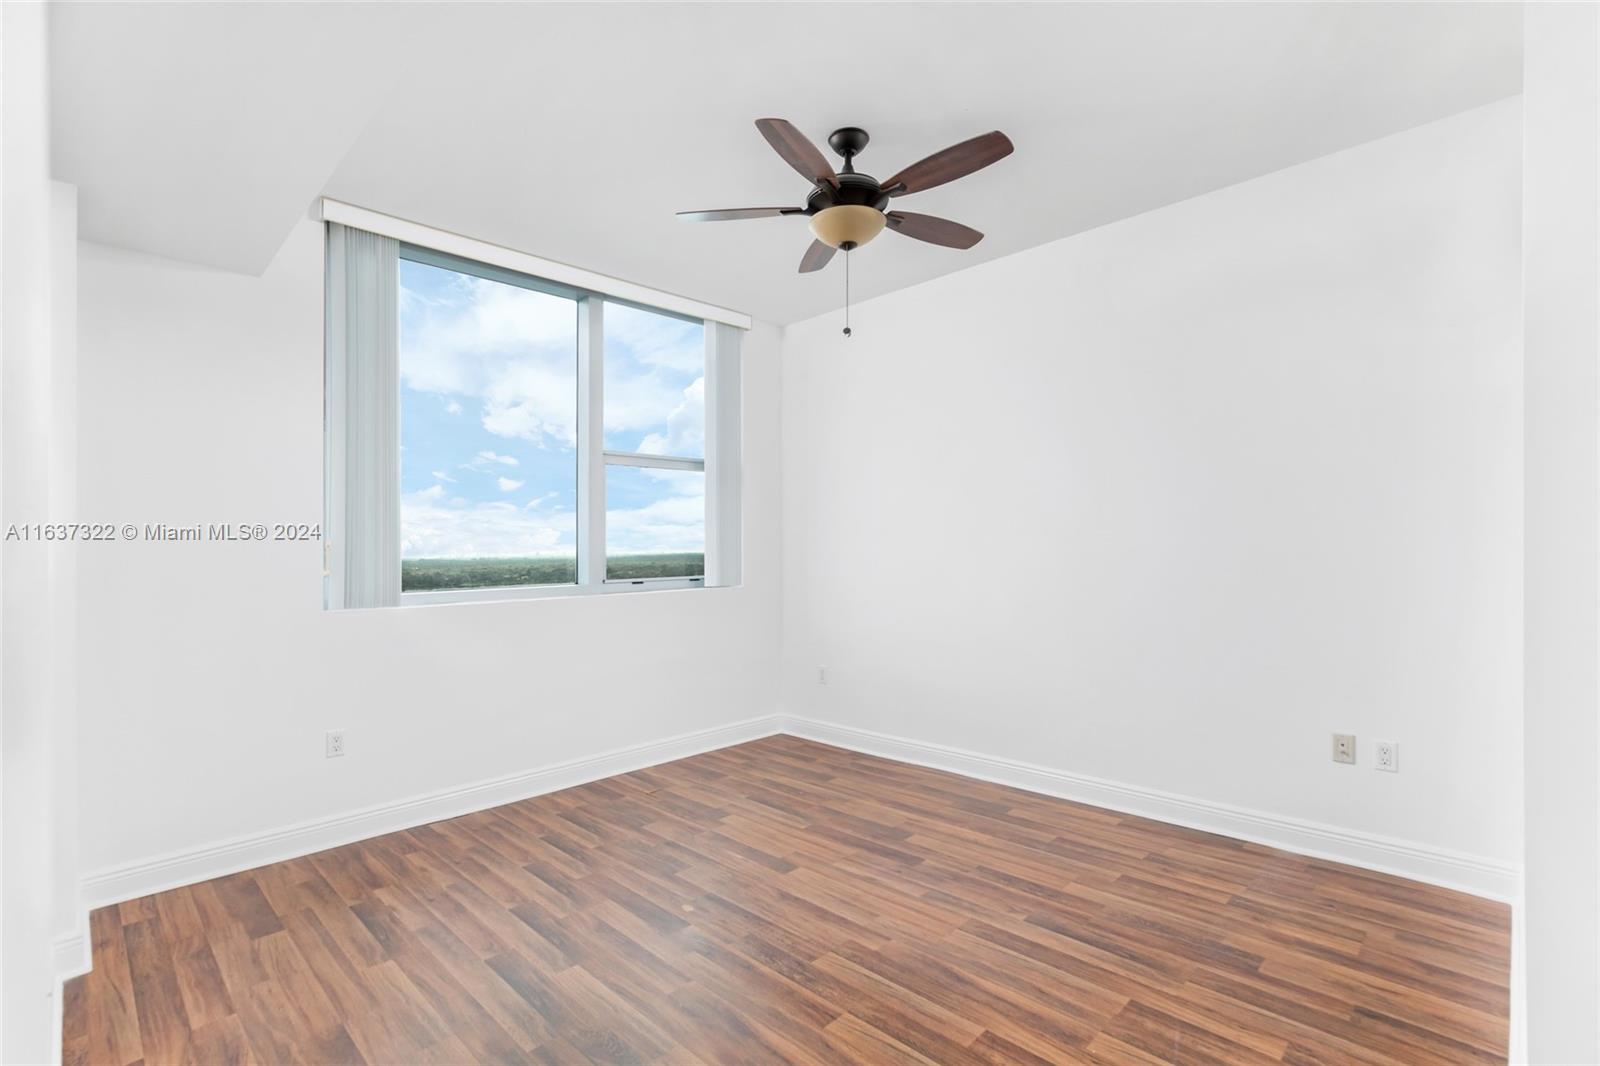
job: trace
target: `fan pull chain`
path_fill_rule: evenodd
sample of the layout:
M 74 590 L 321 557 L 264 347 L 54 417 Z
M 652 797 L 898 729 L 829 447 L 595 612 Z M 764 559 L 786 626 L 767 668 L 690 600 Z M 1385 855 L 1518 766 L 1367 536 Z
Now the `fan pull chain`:
M 845 248 L 845 304 L 844 309 L 845 325 L 842 334 L 847 338 L 853 334 L 849 324 L 850 298 L 850 255 L 851 249 Z

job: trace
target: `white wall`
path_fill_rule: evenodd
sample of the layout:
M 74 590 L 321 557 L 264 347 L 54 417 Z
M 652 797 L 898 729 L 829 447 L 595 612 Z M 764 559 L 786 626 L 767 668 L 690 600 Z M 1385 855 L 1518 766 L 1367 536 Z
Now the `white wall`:
M 322 610 L 318 544 L 104 544 L 79 553 L 83 860 L 91 882 L 129 864 L 761 715 L 775 710 L 778 639 L 778 378 L 776 330 L 759 326 L 745 339 L 745 583 L 741 588 L 330 613 Z M 322 237 L 309 220 L 296 228 L 263 277 L 253 278 L 86 244 L 80 246 L 80 498 L 83 517 L 120 523 L 319 522 L 322 504 Z M 349 755 L 324 759 L 323 732 L 345 728 Z
M 787 327 L 784 339 L 785 703 L 793 714 L 1408 842 L 1505 869 L 1520 861 L 1521 415 L 1519 281 L 1519 103 L 1515 98 L 858 305 L 847 341 L 837 313 Z M 1359 766 L 1331 762 L 1330 733 L 1358 734 Z M 1400 773 L 1373 771 L 1373 740 L 1400 742 Z M 982 204 L 962 219 L 982 227 Z
M 82 545 L 64 541 L 48 546 L 49 611 L 48 618 L 51 645 L 52 807 L 54 842 L 52 955 L 55 973 L 62 978 L 88 971 L 90 960 L 88 912 L 81 894 L 78 846 L 80 832 L 77 715 L 77 565 Z M 50 515 L 65 520 L 77 514 L 77 364 L 76 360 L 77 282 L 77 190 L 68 184 L 53 182 L 51 210 L 51 344 L 49 434 L 47 449 Z
M 6 540 L 0 555 L 0 841 L 0 1061 L 17 1063 L 49 1061 L 58 1043 L 56 975 L 50 944 L 75 886 L 69 846 L 61 838 L 75 827 L 58 825 L 57 787 L 71 787 L 56 772 L 70 757 L 57 734 L 71 710 L 58 703 L 60 681 L 71 665 L 63 612 L 55 611 L 62 554 L 37 541 Z M 49 175 L 46 9 L 39 4 L 0 4 L 0 142 L 0 394 L 0 527 L 50 521 L 55 506 L 64 502 L 53 475 L 70 456 L 59 453 L 61 425 L 55 418 L 71 414 L 54 391 L 63 381 L 53 356 L 53 318 L 71 307 L 53 304 L 52 286 L 67 272 L 52 254 L 52 236 L 61 228 Z
M 1600 1062 L 1600 557 L 1600 270 L 1600 160 L 1596 160 L 1600 118 L 1600 19 L 1594 6 L 1537 4 L 1525 8 L 1525 144 L 1526 700 L 1525 704 L 1527 1052 L 1532 1063 Z

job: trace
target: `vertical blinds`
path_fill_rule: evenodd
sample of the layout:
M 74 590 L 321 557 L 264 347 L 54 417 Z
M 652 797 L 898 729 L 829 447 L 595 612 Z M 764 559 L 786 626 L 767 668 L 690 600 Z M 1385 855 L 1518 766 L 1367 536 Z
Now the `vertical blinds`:
M 326 377 L 328 607 L 341 608 L 397 607 L 400 601 L 399 371 L 398 362 L 398 241 L 331 222 L 327 233 Z

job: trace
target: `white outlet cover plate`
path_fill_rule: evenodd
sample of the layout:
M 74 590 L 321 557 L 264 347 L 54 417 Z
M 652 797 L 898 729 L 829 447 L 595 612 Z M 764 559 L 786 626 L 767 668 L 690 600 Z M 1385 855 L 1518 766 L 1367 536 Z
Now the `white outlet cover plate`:
M 1390 741 L 1377 741 L 1374 746 L 1374 765 L 1377 770 L 1387 772 L 1398 772 L 1398 743 Z

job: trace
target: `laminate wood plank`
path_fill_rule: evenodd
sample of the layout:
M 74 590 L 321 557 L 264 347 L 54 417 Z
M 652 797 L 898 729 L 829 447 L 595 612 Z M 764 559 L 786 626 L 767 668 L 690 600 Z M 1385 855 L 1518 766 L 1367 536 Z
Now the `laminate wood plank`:
M 673 1016 L 680 1019 L 679 1030 L 692 1040 L 699 1055 L 710 1062 L 727 1065 L 774 1063 L 780 1064 L 806 1062 L 805 1058 L 778 1035 L 752 1018 L 745 1017 L 735 1004 L 699 985 L 690 985 L 676 993 L 672 1000 Z
M 841 1015 L 823 1029 L 824 1038 L 849 1061 L 891 1064 L 899 1066 L 938 1066 L 933 1060 L 929 1059 L 874 1028 L 849 1013 Z
M 639 939 L 636 932 L 623 932 L 617 927 L 633 930 L 633 925 L 616 919 L 629 917 L 628 913 L 619 909 L 602 916 L 597 907 L 596 913 L 566 918 L 565 923 L 580 925 L 585 944 L 585 959 L 583 967 L 610 988 L 636 1004 L 645 1004 L 666 998 L 690 980 L 683 971 L 669 963 Z M 650 936 L 644 940 L 657 945 L 673 941 L 672 937 Z M 677 945 L 687 948 L 687 941 L 678 940 Z
M 996 1066 L 1054 1066 L 1059 1063 L 1083 1060 L 1076 1052 L 1065 1052 L 1051 1048 L 1049 1056 L 1039 1055 L 1008 1039 L 987 1030 L 969 1048 L 984 1062 Z
M 243 873 L 221 878 L 211 882 L 223 906 L 253 940 L 281 932 L 283 928 L 280 918 L 273 909 L 251 873 Z
M 208 1066 L 262 1066 L 252 1050 L 242 1024 L 236 1015 L 231 1014 L 196 1028 L 192 1036 L 191 1045 L 194 1062 Z
M 248 873 L 275 916 L 289 914 L 303 906 L 304 893 L 293 869 L 286 865 L 272 865 L 252 870 Z
M 71 1066 L 185 1063 L 659 1063 L 671 1066 L 747 1063 L 1291 1063 L 1372 1066 L 1505 1061 L 1509 985 L 1507 908 L 1448 890 L 780 735 L 105 908 L 90 917 L 95 970 L 66 986 L 62 1054 Z
M 524 1051 L 554 1036 L 546 1024 L 490 970 L 477 955 L 440 924 L 433 923 L 416 930 L 408 929 L 393 910 L 376 905 L 363 910 L 363 919 L 387 946 L 391 957 L 407 975 L 440 1019 L 448 1019 L 453 1030 L 476 1050 L 479 1061 L 517 1061 L 525 1056 Z
M 702 959 L 699 969 L 691 968 L 702 981 L 697 987 L 717 996 L 761 1035 L 766 1043 L 779 1049 L 783 1058 L 790 1061 L 834 1065 L 850 1062 L 824 1035 L 825 1028 L 835 1017 L 835 1011 L 825 1009 L 820 1015 L 804 1008 L 808 1001 L 799 990 L 770 979 L 750 983 L 735 979 L 729 971 L 719 969 L 708 959 Z M 692 1045 L 697 1041 L 692 1028 L 686 1031 L 680 1029 L 681 1039 Z
M 307 911 L 288 925 L 288 933 L 321 988 L 332 1004 L 338 1017 L 345 1019 L 356 1018 L 373 1008 L 373 1000 L 366 981 L 365 968 L 350 957 L 339 945 L 316 912 Z
M 1148 987 L 1162 987 L 1172 979 L 1146 967 L 1124 954 L 1108 954 L 1095 946 L 1072 937 L 1061 937 L 1025 922 L 1009 921 L 968 921 L 961 930 L 989 944 L 1035 962 L 1063 976 L 1134 998 Z
M 804 1020 L 814 1028 L 822 1028 L 842 1012 L 837 995 L 829 996 L 829 990 L 836 984 L 805 963 L 755 938 L 720 939 L 712 933 L 698 941 L 680 965 L 694 977 L 697 985 L 729 998 L 747 998 L 778 1006 L 786 1015 Z
M 237 1010 L 239 997 L 246 995 L 266 978 L 255 944 L 239 925 L 224 923 L 207 925 L 207 939 L 220 975 Z M 197 886 L 195 897 L 197 903 L 203 900 L 205 885 Z M 209 904 L 201 904 L 202 915 L 208 912 Z
M 677 1047 L 675 1040 L 663 1030 L 659 1010 L 643 1011 L 600 981 L 584 967 L 572 967 L 555 975 L 554 983 L 575 1009 L 586 1015 L 615 1036 L 618 1041 L 645 1062 L 669 1059 Z M 653 1009 L 658 1001 L 652 999 L 649 1003 Z
M 400 958 L 408 972 L 421 972 L 421 986 L 442 1017 L 462 1018 L 481 1013 L 489 1019 L 489 1023 L 476 1019 L 467 1029 L 472 1032 L 490 1032 L 490 1043 L 501 1043 L 500 1034 L 505 1034 L 505 1041 L 529 1052 L 556 1039 L 558 1035 L 543 1017 L 489 965 L 443 927 L 422 930 L 419 935 L 427 953 Z
M 118 907 L 108 907 L 92 912 L 90 919 L 93 970 L 82 979 L 82 995 L 64 1006 L 64 1034 L 77 1027 L 76 1011 L 84 1011 L 87 1015 L 83 1023 L 86 1059 L 93 1063 L 126 1064 L 140 1061 L 144 1056 L 132 976 Z M 74 1016 L 68 1017 L 67 1010 L 74 1010 Z
M 190 892 L 185 888 L 179 888 L 153 897 L 155 915 L 159 917 L 175 958 L 185 957 L 208 946 L 204 924 Z
M 892 939 L 879 930 L 870 915 L 864 915 L 865 921 L 858 921 L 824 903 L 819 903 L 789 890 L 783 881 L 750 878 L 721 868 L 708 867 L 686 872 L 685 877 L 700 885 L 705 891 L 741 901 L 746 907 L 763 915 L 790 930 L 807 931 L 826 940 L 847 939 L 870 945 L 889 943 Z
M 249 991 L 231 993 L 237 1018 L 252 1056 L 259 1062 L 266 1064 L 310 1062 L 307 1053 L 295 1044 L 291 1030 L 290 1013 L 277 988 L 269 982 L 264 982 Z M 348 1062 L 364 1062 L 358 1051 Z
M 808 994 L 804 1002 L 817 1002 L 818 1021 L 850 1010 L 871 1026 L 924 1055 L 945 1063 L 964 1063 L 977 1061 L 964 1046 L 978 1030 L 957 1018 L 956 1032 L 945 1032 L 942 1025 L 947 1012 L 831 954 L 812 964 L 786 959 L 783 966 L 785 978 Z M 730 960 L 742 959 L 738 953 L 727 953 Z
M 281 1003 L 289 1008 L 293 1019 L 292 1030 L 301 1046 L 320 1047 L 337 1038 L 335 1031 L 341 1028 L 340 1012 L 330 998 L 318 975 L 294 942 L 293 937 L 284 929 L 256 941 L 268 982 L 281 993 Z
M 180 954 L 179 945 L 172 944 L 172 964 L 188 1024 L 195 1029 L 222 1021 L 234 1014 L 231 1000 L 210 946 L 205 944 L 186 954 Z
M 171 954 L 158 917 L 152 917 L 122 926 L 132 981 L 141 1041 L 145 1062 L 182 1062 L 189 1057 L 191 1026 L 182 998 L 177 977 L 172 965 Z
M 419 1049 L 423 1052 L 444 1045 L 456 1045 L 449 1026 L 435 1014 L 427 999 L 395 959 L 391 959 L 366 970 L 367 983 L 378 1005 L 373 1017 L 383 1019 L 387 1024 L 387 1035 L 394 1050 L 373 1057 L 375 1061 L 405 1061 L 410 1054 L 422 1058 L 433 1058 L 410 1049 Z M 370 1028 L 364 1026 L 362 1032 L 371 1032 Z
M 1130 1004 L 1109 1022 L 1102 1035 L 1115 1040 L 1122 1045 L 1135 1048 L 1158 1060 L 1219 1066 L 1261 1066 L 1278 1061 L 1279 1056 L 1263 1054 L 1225 1037 L 1216 1035 L 1208 1029 L 1182 1020 L 1136 1001 Z
M 1259 971 L 1265 975 L 1287 977 L 1299 984 L 1328 992 L 1348 1001 L 1354 1010 L 1368 1008 L 1400 1013 L 1420 1024 L 1433 1024 L 1457 1038 L 1471 1039 L 1478 1033 L 1484 1042 L 1497 1044 L 1501 1041 L 1495 1014 L 1471 1004 L 1463 1004 L 1385 975 L 1380 971 L 1370 971 L 1357 966 L 1335 965 L 1325 961 L 1272 958 L 1263 962 Z
M 1097 1031 L 1109 1017 L 1122 1009 L 1131 998 L 1128 993 L 1106 987 L 1103 983 L 1064 972 L 1047 964 L 996 946 L 962 931 L 951 937 L 947 944 L 938 946 L 960 961 L 962 971 L 1016 995 L 1058 1020 L 1058 1024 L 1078 1026 Z
M 64 1064 L 80 1064 L 87 1061 L 88 1051 L 88 1008 L 85 1001 L 87 995 L 86 978 L 81 975 L 64 981 L 62 990 L 63 1006 L 62 1058 Z
M 338 954 L 357 967 L 378 965 L 390 956 L 352 910 L 341 903 L 331 905 L 318 894 L 317 901 L 301 908 L 287 924 L 291 931 L 302 925 L 313 925 L 320 935 L 338 949 Z M 390 902 L 397 895 L 407 895 L 401 886 L 390 886 L 395 890 L 392 894 L 389 887 L 377 891 L 388 894 L 382 897 Z M 312 886 L 325 886 L 325 882 L 319 881 L 301 883 L 301 899 L 305 900 Z
M 1197 981 L 1192 981 L 1182 989 L 1181 1009 L 1199 1010 L 1227 1024 L 1231 1030 L 1287 1041 L 1283 1056 L 1287 1058 L 1296 1047 L 1304 1057 L 1324 1056 L 1331 1061 L 1371 1066 L 1394 1061 L 1394 1045 L 1387 1048 L 1357 1045 L 1337 1034 L 1352 1030 L 1352 1013 L 1339 1004 L 1331 1002 L 1323 1012 L 1304 1006 L 1295 1000 L 1246 991 L 1234 996 L 1218 993 Z
M 117 904 L 115 908 L 121 924 L 126 925 L 148 920 L 159 916 L 154 896 L 145 896 Z
M 1008 1034 L 1007 1044 L 1014 1044 L 1029 1054 L 1048 1058 L 1069 1055 L 1085 1045 L 1098 1031 L 1103 1018 L 1091 1021 L 1069 1014 L 1057 1013 L 1004 986 L 988 982 L 965 967 L 958 955 L 940 958 L 898 944 L 882 952 L 862 951 L 848 945 L 839 947 L 839 954 L 861 967 L 898 984 L 951 1011 L 973 1018 L 974 1024 L 986 1025 L 989 1035 Z

